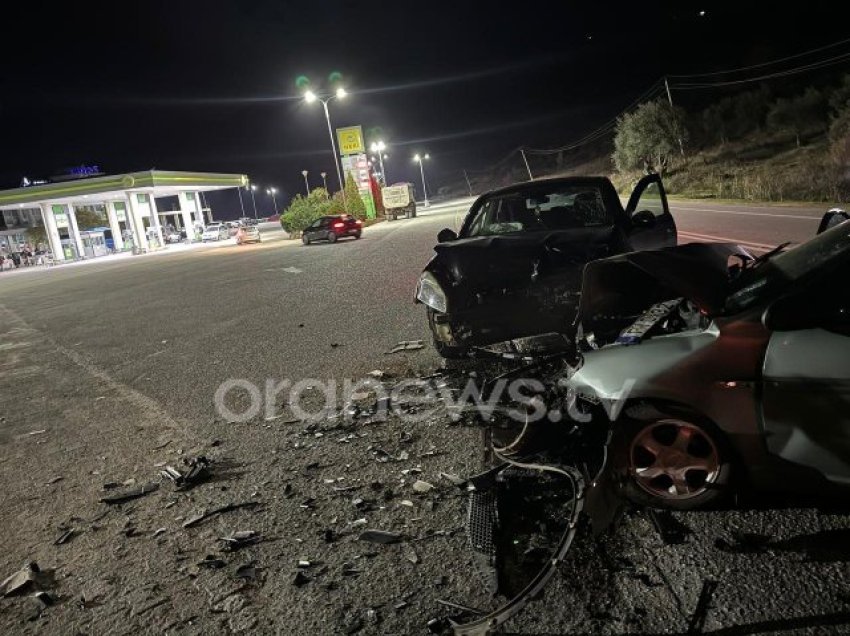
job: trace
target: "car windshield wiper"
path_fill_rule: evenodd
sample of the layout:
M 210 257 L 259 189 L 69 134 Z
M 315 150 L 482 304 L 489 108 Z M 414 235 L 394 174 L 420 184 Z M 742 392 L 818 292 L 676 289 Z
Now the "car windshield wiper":
M 779 254 L 793 243 L 789 241 L 790 242 L 785 242 L 779 245 L 767 252 L 757 257 L 748 264 L 749 269 L 755 268 Z

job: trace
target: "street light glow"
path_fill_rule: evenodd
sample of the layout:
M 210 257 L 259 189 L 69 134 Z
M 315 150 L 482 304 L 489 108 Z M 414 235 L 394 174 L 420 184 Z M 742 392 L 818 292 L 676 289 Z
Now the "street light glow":
M 252 191 L 256 191 L 257 187 L 257 185 L 252 183 L 250 187 Z
M 307 103 L 311 103 L 316 101 L 317 97 L 315 93 L 310 90 L 307 90 L 304 94 L 304 98 Z
M 343 99 L 347 94 L 346 90 L 341 87 L 336 90 L 336 95 L 337 99 Z
M 413 159 L 417 162 L 421 162 L 421 158 L 419 154 L 415 154 Z

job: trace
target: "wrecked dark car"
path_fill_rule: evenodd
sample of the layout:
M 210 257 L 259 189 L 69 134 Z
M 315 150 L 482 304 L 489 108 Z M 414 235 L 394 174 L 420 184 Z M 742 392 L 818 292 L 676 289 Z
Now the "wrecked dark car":
M 664 250 L 630 254 L 589 264 L 586 269 L 580 313 L 585 339 L 595 347 L 583 354 L 583 363 L 566 384 L 578 410 L 612 423 L 611 462 L 629 499 L 655 507 L 690 509 L 707 505 L 740 488 L 826 494 L 850 483 L 850 285 L 850 223 L 844 222 L 787 252 L 784 245 L 753 260 L 731 245 L 692 244 Z
M 426 305 L 427 317 L 438 352 L 445 357 L 464 357 L 470 348 L 543 333 L 564 333 L 575 319 L 583 266 L 590 261 L 636 250 L 660 248 L 677 244 L 677 232 L 659 175 L 647 175 L 637 184 L 625 209 L 609 179 L 602 177 L 575 177 L 540 180 L 511 186 L 482 195 L 471 207 L 458 234 L 448 228 L 439 232 L 435 255 L 426 266 L 416 288 L 416 301 Z

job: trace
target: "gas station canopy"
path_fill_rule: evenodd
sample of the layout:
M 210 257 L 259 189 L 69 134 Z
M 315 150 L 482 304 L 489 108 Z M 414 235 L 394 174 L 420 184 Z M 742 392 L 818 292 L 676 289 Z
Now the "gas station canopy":
M 105 207 L 116 250 L 124 249 L 124 238 L 132 236 L 133 250 L 143 252 L 149 250 L 152 239 L 163 245 L 160 215 L 156 205 L 156 197 L 178 196 L 179 211 L 167 213 L 177 216 L 187 232 L 187 238 L 191 241 L 193 226 L 205 223 L 199 192 L 244 187 L 249 183 L 247 175 L 149 170 L 125 174 L 84 178 L 0 191 L 0 209 L 40 208 L 44 225 L 52 253 L 56 260 L 63 260 L 68 256 L 61 244 L 59 228 L 66 228 L 78 255 L 83 253 L 82 240 L 73 207 L 100 205 Z

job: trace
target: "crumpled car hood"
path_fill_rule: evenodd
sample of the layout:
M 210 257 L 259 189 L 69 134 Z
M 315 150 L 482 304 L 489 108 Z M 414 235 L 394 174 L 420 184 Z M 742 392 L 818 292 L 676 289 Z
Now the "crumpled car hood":
M 620 250 L 606 249 L 608 245 L 620 245 L 619 229 L 612 227 L 606 227 L 544 232 L 533 232 L 511 235 L 465 238 L 436 245 L 437 259 L 459 284 L 511 286 L 515 284 L 527 284 L 532 273 L 535 261 L 540 261 L 539 266 L 544 270 L 550 267 L 581 266 L 595 258 L 603 257 Z
M 709 315 L 721 314 L 730 289 L 729 256 L 736 255 L 752 258 L 744 249 L 734 244 L 708 243 L 691 243 L 663 249 L 632 252 L 588 263 L 584 268 L 581 298 L 577 321 L 588 322 L 601 315 L 639 313 L 652 304 L 677 297 L 687 298 Z

